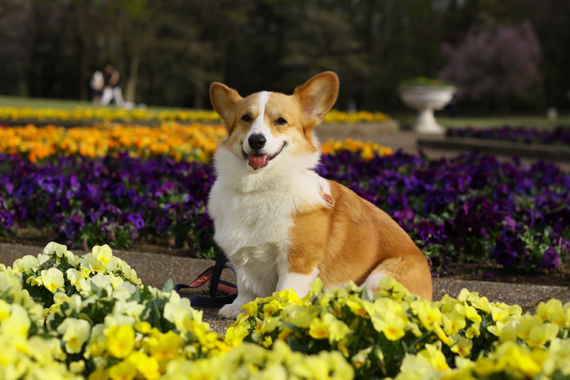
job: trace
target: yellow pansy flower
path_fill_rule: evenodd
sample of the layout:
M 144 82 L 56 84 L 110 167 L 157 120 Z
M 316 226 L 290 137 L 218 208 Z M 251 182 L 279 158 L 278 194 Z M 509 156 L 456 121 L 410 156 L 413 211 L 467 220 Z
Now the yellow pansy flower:
M 446 334 L 450 335 L 454 335 L 460 330 L 466 327 L 466 321 L 464 316 L 459 312 L 455 309 L 450 313 L 442 316 L 444 330 L 445 330 Z
M 441 321 L 442 315 L 439 308 L 430 302 L 425 300 L 417 300 L 411 304 L 412 309 L 417 315 L 423 327 L 429 331 L 433 330 L 433 324 Z
M 161 375 L 159 361 L 156 357 L 149 357 L 144 353 L 139 351 L 135 351 L 127 358 L 127 362 L 137 370 L 142 375 L 144 379 L 149 380 L 154 380 L 158 379 Z
M 547 303 L 542 302 L 538 304 L 536 315 L 542 319 L 542 321 L 549 321 L 556 324 L 561 328 L 566 328 L 570 327 L 570 312 L 567 312 L 564 308 L 561 301 L 556 299 L 550 299 Z
M 332 322 L 329 328 L 329 341 L 332 345 L 333 342 L 337 342 L 345 338 L 351 331 L 351 330 L 344 322 L 340 320 L 337 320 Z
M 375 300 L 378 294 L 382 297 L 388 297 L 394 300 L 400 300 L 409 295 L 409 291 L 401 284 L 392 277 L 384 277 L 380 280 L 379 287 L 379 293 L 374 294 Z
M 310 314 L 308 310 L 305 308 L 294 308 L 290 313 L 290 317 L 293 324 L 298 327 L 303 328 L 307 328 L 311 325 L 310 324 L 313 319 Z
M 5 300 L 1 299 L 0 300 L 0 324 L 10 316 L 10 306 Z
M 317 318 L 312 321 L 309 326 L 309 335 L 315 339 L 324 339 L 328 338 L 330 333 L 329 328 L 332 323 L 336 318 L 332 314 L 328 313 L 321 318 Z
M 125 358 L 131 353 L 134 347 L 135 332 L 131 326 L 127 325 L 121 326 L 110 326 L 105 332 L 106 339 L 105 342 L 105 347 L 111 355 L 117 358 Z
M 123 361 L 109 368 L 108 375 L 111 380 L 130 380 L 134 379 L 137 373 L 136 367 L 131 362 Z
M 225 342 L 231 346 L 236 347 L 240 345 L 243 341 L 245 337 L 249 336 L 249 330 L 242 326 L 238 326 L 232 325 L 227 329 L 225 337 Z
M 503 326 L 502 327 L 499 334 L 499 341 L 502 343 L 508 341 L 517 341 L 518 327 L 515 323 L 512 322 L 508 324 Z
M 548 342 L 552 340 L 557 336 L 560 329 L 557 324 L 548 323 L 538 326 L 532 327 L 526 340 L 527 344 L 532 347 L 537 347 L 544 346 Z
M 168 331 L 157 338 L 149 339 L 148 346 L 149 344 L 149 351 L 151 355 L 160 361 L 167 358 L 172 359 L 177 355 L 179 349 L 182 345 L 183 341 L 182 337 L 172 331 Z
M 468 356 L 470 354 L 471 350 L 473 347 L 473 341 L 467 338 L 463 337 L 459 335 L 456 335 L 451 338 L 453 344 L 451 347 L 451 351 L 464 357 Z
M 427 360 L 440 372 L 446 370 L 450 368 L 446 361 L 446 358 L 437 345 L 426 344 L 424 349 L 421 350 L 417 355 Z
M 536 315 L 533 316 L 529 315 L 524 315 L 519 321 L 518 328 L 518 332 L 517 334 L 519 338 L 524 340 L 528 339 L 531 329 L 538 326 L 541 326 L 543 323 L 542 319 Z
M 480 323 L 482 322 L 482 318 L 478 313 L 476 309 L 472 306 L 466 306 L 464 309 L 465 313 L 465 317 L 475 323 Z
M 396 315 L 390 313 L 381 318 L 377 316 L 372 316 L 371 320 L 375 329 L 376 330 L 383 333 L 387 339 L 391 341 L 395 341 L 401 338 L 405 335 L 406 321 L 402 318 Z
M 479 336 L 480 334 L 480 324 L 474 323 L 466 330 L 465 334 L 468 339 L 472 339 Z

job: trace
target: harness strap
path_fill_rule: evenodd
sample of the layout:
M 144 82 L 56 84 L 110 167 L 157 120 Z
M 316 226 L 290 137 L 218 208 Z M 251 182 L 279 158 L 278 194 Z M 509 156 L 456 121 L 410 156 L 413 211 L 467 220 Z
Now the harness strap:
M 207 282 L 210 290 L 210 296 L 195 296 L 189 297 L 192 306 L 199 307 L 214 308 L 214 307 L 218 308 L 233 301 L 237 296 L 237 286 L 229 282 L 220 279 L 222 273 L 225 268 L 232 270 L 235 275 L 235 269 L 225 264 L 229 260 L 222 252 L 218 257 L 214 266 L 207 269 L 203 272 L 193 281 L 189 284 L 175 284 L 174 289 L 179 295 L 183 296 L 180 292 L 181 289 L 191 289 L 200 287 Z M 217 291 L 227 294 L 226 296 L 217 296 Z

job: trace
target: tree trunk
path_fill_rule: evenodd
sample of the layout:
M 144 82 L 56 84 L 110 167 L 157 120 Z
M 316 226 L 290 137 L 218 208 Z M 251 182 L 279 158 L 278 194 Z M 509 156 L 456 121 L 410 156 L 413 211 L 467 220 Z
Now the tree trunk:
M 84 40 L 77 35 L 76 38 L 76 42 L 78 58 L 79 74 L 79 80 L 78 80 L 80 99 L 81 101 L 85 101 L 89 100 L 89 79 L 87 53 L 86 45 Z
M 138 71 L 140 60 L 141 52 L 140 54 L 140 49 L 136 48 L 135 47 L 135 51 L 131 60 L 130 65 L 129 76 L 126 82 L 125 91 L 125 101 L 135 103 L 137 82 L 138 80 Z

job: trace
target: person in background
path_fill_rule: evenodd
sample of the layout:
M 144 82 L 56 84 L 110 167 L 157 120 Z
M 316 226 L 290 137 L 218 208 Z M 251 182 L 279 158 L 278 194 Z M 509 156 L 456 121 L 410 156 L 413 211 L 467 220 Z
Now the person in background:
M 124 99 L 122 94 L 122 90 L 120 84 L 120 78 L 118 70 L 112 65 L 107 64 L 104 69 L 105 85 L 102 96 L 100 101 L 101 105 L 108 105 L 113 99 L 118 106 L 124 106 Z
M 92 92 L 92 99 L 95 105 L 99 105 L 101 101 L 101 97 L 105 83 L 103 74 L 100 70 L 96 70 L 93 74 L 91 78 L 90 85 Z

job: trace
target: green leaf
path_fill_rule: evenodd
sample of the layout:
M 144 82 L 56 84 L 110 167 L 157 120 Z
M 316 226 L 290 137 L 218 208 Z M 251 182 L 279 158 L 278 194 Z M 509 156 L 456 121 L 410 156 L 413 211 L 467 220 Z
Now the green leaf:
M 163 292 L 165 292 L 169 293 L 173 291 L 174 287 L 173 279 L 171 278 L 169 278 L 165 283 L 162 289 Z

